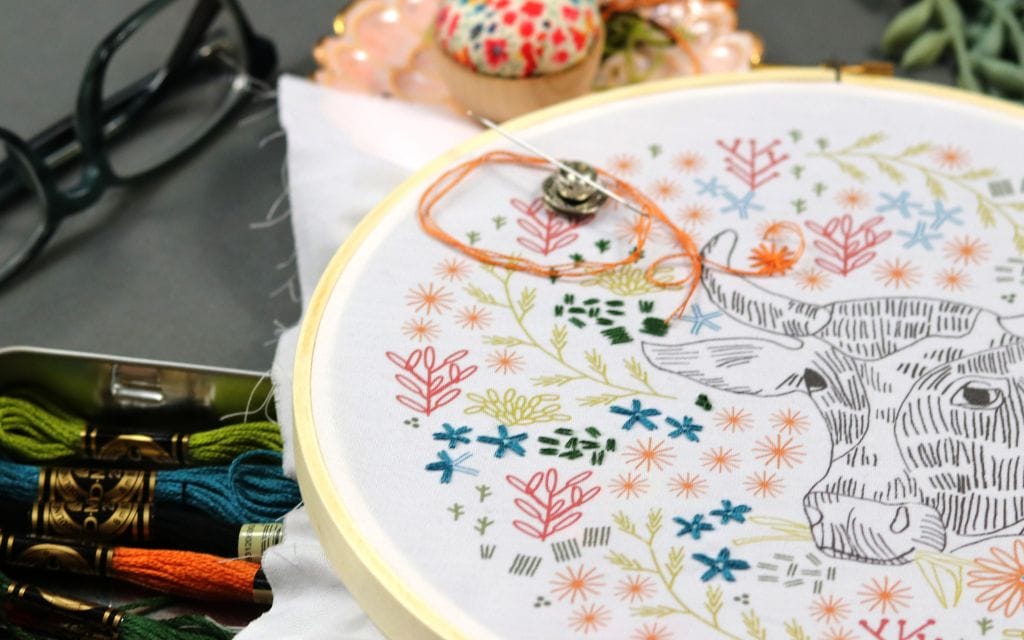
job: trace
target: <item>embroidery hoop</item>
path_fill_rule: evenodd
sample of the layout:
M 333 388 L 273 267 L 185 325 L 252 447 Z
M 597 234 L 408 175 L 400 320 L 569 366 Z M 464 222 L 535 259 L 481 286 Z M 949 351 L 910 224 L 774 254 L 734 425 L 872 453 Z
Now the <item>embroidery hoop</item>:
M 412 176 L 369 213 L 330 262 L 313 295 L 302 327 L 295 367 L 294 388 L 297 473 L 307 509 L 331 563 L 361 606 L 388 637 L 457 640 L 471 637 L 448 621 L 442 611 L 432 610 L 421 597 L 398 578 L 350 516 L 343 497 L 328 475 L 327 463 L 323 455 L 313 411 L 312 366 L 324 312 L 346 267 L 359 252 L 360 246 L 402 198 L 423 190 L 433 175 L 500 139 L 494 132 L 486 132 L 439 157 Z M 635 86 L 583 98 L 519 118 L 504 125 L 508 131 L 517 132 L 584 109 L 596 109 L 638 97 L 684 90 L 698 91 L 705 88 L 736 87 L 766 83 L 836 83 L 835 71 L 815 69 L 776 69 L 749 73 L 689 78 Z M 1007 103 L 949 88 L 903 80 L 846 74 L 840 79 L 844 84 L 933 99 L 955 104 L 979 107 L 993 113 L 1024 119 L 1024 108 Z

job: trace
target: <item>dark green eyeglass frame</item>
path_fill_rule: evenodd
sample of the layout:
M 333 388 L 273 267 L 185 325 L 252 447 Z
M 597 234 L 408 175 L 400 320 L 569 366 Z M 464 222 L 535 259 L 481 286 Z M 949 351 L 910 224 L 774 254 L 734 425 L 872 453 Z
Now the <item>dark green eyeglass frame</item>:
M 100 43 L 90 58 L 79 90 L 75 112 L 27 141 L 0 126 L 0 143 L 7 147 L 8 159 L 0 164 L 0 217 L 5 207 L 31 190 L 44 210 L 41 224 L 19 252 L 0 264 L 0 286 L 38 255 L 64 219 L 89 207 L 111 186 L 131 184 L 145 179 L 180 160 L 209 137 L 250 94 L 254 79 L 266 80 L 276 67 L 276 52 L 271 42 L 253 32 L 236 0 L 192 0 L 196 5 L 178 40 L 163 66 L 104 100 L 103 83 L 108 64 L 117 50 L 150 19 L 176 0 L 152 0 L 126 19 Z M 202 128 L 186 139 L 161 162 L 129 176 L 117 175 L 105 151 L 109 139 L 121 127 L 172 92 L 176 81 L 186 74 L 194 72 L 196 61 L 204 55 L 203 49 L 208 30 L 219 16 L 231 21 L 240 38 L 240 50 L 233 53 L 237 61 L 236 76 L 223 103 Z M 81 178 L 75 186 L 63 191 L 58 185 L 56 171 L 76 159 L 80 164 Z

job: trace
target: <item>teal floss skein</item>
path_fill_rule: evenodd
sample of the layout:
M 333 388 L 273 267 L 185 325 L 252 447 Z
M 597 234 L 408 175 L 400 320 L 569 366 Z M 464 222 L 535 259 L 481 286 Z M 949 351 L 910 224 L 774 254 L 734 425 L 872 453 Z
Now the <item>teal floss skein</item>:
M 240 524 L 278 520 L 301 501 L 297 483 L 283 475 L 280 453 L 267 450 L 248 452 L 239 456 L 228 466 L 198 467 L 158 472 L 154 493 L 156 504 L 178 504 L 197 508 L 226 523 Z M 38 501 L 39 467 L 0 460 L 0 497 L 19 503 L 29 504 Z

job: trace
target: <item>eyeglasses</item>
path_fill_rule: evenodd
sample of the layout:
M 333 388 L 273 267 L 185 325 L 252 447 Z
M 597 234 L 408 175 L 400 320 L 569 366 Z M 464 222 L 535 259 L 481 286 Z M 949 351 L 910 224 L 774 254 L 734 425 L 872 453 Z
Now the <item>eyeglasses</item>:
M 100 43 L 89 59 L 79 91 L 75 112 L 27 141 L 0 127 L 0 284 L 6 282 L 42 250 L 62 220 L 91 206 L 109 186 L 130 184 L 143 180 L 184 157 L 206 139 L 276 67 L 276 54 L 272 44 L 252 31 L 236 0 L 152 0 L 125 20 Z M 75 178 L 66 186 L 69 172 Z

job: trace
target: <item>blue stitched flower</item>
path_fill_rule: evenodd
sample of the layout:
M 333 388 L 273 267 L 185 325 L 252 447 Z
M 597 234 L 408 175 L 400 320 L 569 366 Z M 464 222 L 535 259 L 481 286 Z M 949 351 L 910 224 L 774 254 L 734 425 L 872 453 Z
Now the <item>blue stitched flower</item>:
M 681 517 L 674 517 L 673 521 L 680 525 L 682 529 L 675 535 L 682 537 L 689 534 L 694 540 L 699 540 L 703 531 L 710 531 L 714 529 L 712 525 L 703 521 L 703 514 L 697 514 L 689 521 Z
M 426 465 L 425 469 L 429 471 L 441 471 L 440 483 L 445 484 L 450 483 L 454 472 L 458 472 L 473 476 L 478 475 L 479 471 L 462 465 L 462 463 L 469 459 L 472 455 L 471 453 L 465 453 L 454 460 L 443 450 L 436 453 L 439 461 L 430 463 Z
M 502 458 L 506 451 L 511 451 L 520 456 L 524 456 L 526 452 L 520 443 L 524 441 L 528 438 L 528 433 L 523 433 L 510 436 L 506 425 L 498 425 L 498 436 L 479 436 L 476 441 L 488 444 L 496 445 L 495 458 Z
M 469 444 L 471 439 L 465 436 L 473 430 L 467 426 L 455 428 L 448 423 L 443 423 L 443 431 L 433 433 L 433 440 L 448 441 L 448 449 L 455 449 L 460 443 Z
M 610 407 L 610 411 L 616 414 L 629 416 L 622 426 L 622 430 L 631 430 L 634 425 L 638 423 L 650 431 L 657 430 L 657 425 L 648 418 L 661 415 L 660 411 L 656 409 L 642 409 L 641 402 L 637 399 L 633 399 L 631 403 L 631 408 L 615 406 Z
M 721 500 L 722 508 L 710 511 L 710 515 L 722 518 L 720 524 L 728 524 L 731 520 L 740 523 L 745 523 L 745 514 L 751 511 L 750 507 L 746 505 L 738 505 L 734 506 L 730 500 Z
M 689 416 L 684 416 L 682 422 L 680 422 L 671 417 L 666 417 L 664 421 L 674 428 L 667 436 L 671 438 L 677 438 L 684 435 L 687 440 L 693 442 L 700 442 L 697 433 L 703 430 L 703 426 L 693 422 L 693 418 Z
M 708 567 L 708 570 L 703 573 L 700 578 L 704 582 L 708 582 L 716 576 L 721 575 L 727 582 L 735 582 L 735 577 L 732 572 L 735 570 L 746 570 L 750 568 L 749 563 L 743 560 L 735 560 L 730 557 L 730 551 L 726 548 L 722 548 L 719 552 L 716 558 L 711 558 L 703 554 L 698 553 L 693 555 L 694 559 Z

